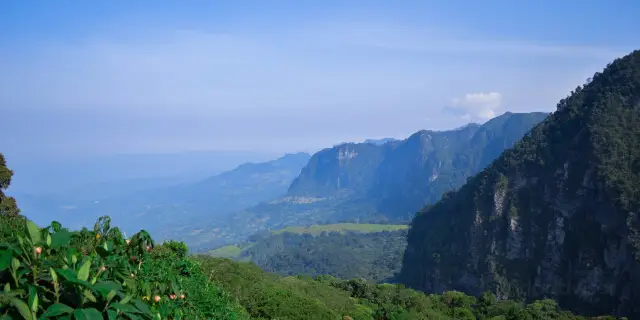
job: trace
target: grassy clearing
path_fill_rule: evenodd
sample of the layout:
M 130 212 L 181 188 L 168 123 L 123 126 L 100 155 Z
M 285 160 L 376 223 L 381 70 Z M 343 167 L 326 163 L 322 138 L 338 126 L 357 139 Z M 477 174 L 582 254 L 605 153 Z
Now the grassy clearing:
M 342 223 L 338 224 L 320 225 L 314 225 L 307 227 L 287 227 L 283 229 L 275 230 L 270 232 L 275 235 L 287 232 L 291 233 L 319 235 L 323 232 L 338 232 L 343 233 L 348 232 L 371 233 L 371 232 L 394 231 L 408 229 L 408 225 L 393 225 L 371 224 Z
M 271 231 L 271 235 L 279 235 L 285 233 L 306 234 L 310 234 L 314 236 L 318 236 L 323 232 L 336 232 L 345 233 L 349 232 L 364 233 L 368 233 L 388 231 L 395 231 L 407 229 L 409 225 L 394 225 L 372 224 L 340 223 L 341 224 L 314 225 L 307 227 L 288 227 L 281 229 Z M 243 245 L 229 245 L 217 248 L 206 253 L 206 255 L 213 257 L 236 259 L 241 255 L 243 251 L 254 245 L 255 244 L 245 244 Z M 248 256 L 244 261 L 249 259 Z
M 221 247 L 208 252 L 206 254 L 210 256 L 224 258 L 231 258 L 231 259 L 235 258 L 240 255 L 243 250 L 243 249 L 236 245 L 226 245 L 228 246 Z

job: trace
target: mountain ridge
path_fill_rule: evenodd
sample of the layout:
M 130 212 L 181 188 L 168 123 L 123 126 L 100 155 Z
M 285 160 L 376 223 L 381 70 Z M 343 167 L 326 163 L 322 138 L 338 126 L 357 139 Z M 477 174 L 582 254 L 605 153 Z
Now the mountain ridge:
M 419 209 L 427 203 L 436 201 L 444 192 L 462 185 L 470 175 L 480 170 L 483 166 L 524 135 L 534 125 L 546 117 L 547 113 L 506 113 L 482 125 L 470 125 L 460 130 L 436 131 L 422 130 L 403 140 L 390 141 L 380 145 L 365 143 L 349 143 L 322 150 L 314 154 L 283 196 L 227 216 L 227 223 L 211 222 L 197 237 L 202 246 L 191 245 L 197 250 L 204 250 L 230 243 L 241 242 L 248 235 L 264 229 L 284 227 L 294 225 L 327 224 L 345 222 L 368 223 L 407 223 Z M 434 174 L 436 169 L 440 179 L 431 185 L 425 184 Z

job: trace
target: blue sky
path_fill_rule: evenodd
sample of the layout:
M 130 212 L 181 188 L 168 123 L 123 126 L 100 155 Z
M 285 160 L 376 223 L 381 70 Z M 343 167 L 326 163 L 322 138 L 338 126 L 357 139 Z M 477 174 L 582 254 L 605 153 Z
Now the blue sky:
M 630 0 L 610 1 L 370 1 L 42 1 L 0 1 L 0 128 L 0 151 L 17 155 L 54 153 L 95 154 L 174 152 L 193 150 L 256 150 L 276 152 L 314 150 L 340 142 L 382 137 L 404 137 L 420 129 L 450 129 L 471 121 L 482 122 L 505 111 L 553 111 L 557 101 L 613 59 L 640 47 L 639 2 Z

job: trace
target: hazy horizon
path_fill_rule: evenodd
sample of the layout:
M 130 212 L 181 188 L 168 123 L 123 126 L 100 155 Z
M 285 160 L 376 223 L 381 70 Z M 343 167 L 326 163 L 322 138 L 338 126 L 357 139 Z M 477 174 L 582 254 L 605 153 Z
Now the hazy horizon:
M 246 150 L 278 153 L 316 150 L 344 141 L 362 141 L 368 138 L 403 137 L 421 129 L 446 130 L 472 122 L 483 122 L 503 112 L 553 111 L 558 101 L 608 63 L 631 50 L 640 40 L 635 30 L 637 2 L 593 2 L 588 7 L 548 1 L 515 4 L 505 0 L 478 4 L 458 2 L 392 4 L 372 1 L 305 3 L 286 1 L 269 4 L 255 1 L 191 3 L 163 1 L 133 3 L 126 1 L 95 2 L 43 1 L 36 4 L 24 2 L 2 2 L 0 9 L 6 16 L 0 22 L 0 112 L 5 120 L 0 128 L 0 149 L 13 157 L 36 155 L 101 155 L 141 153 L 175 153 L 193 150 Z M 601 20 L 607 23 L 583 23 Z

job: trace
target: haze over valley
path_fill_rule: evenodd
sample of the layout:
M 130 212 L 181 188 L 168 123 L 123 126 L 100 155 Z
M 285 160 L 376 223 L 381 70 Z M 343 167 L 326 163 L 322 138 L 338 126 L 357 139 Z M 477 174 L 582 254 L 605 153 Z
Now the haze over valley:
M 184 3 L 161 1 L 62 2 L 0 3 L 0 270 L 0 319 L 287 319 L 384 320 L 415 319 L 594 320 L 640 318 L 640 41 L 637 4 L 629 2 L 575 4 L 544 2 L 433 3 L 333 2 L 234 2 Z

